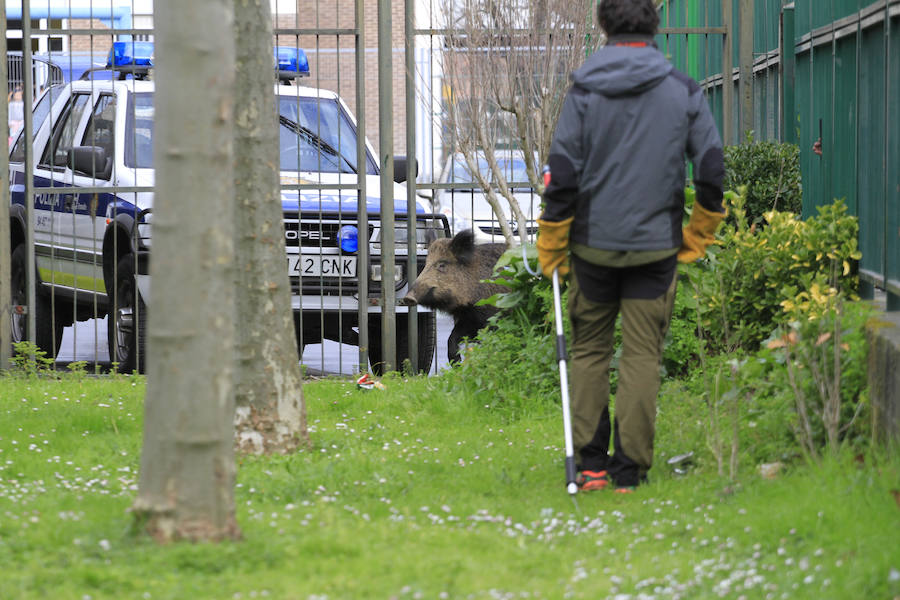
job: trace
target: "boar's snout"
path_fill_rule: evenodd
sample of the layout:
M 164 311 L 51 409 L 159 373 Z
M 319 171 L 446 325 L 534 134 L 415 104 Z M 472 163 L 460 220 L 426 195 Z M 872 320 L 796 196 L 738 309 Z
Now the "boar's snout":
M 408 306 L 417 304 L 417 299 L 412 290 L 410 290 L 402 299 L 399 304 Z
M 412 305 L 419 304 L 425 306 L 430 306 L 430 303 L 433 299 L 434 286 L 428 285 L 420 276 L 406 294 L 402 301 L 406 305 Z

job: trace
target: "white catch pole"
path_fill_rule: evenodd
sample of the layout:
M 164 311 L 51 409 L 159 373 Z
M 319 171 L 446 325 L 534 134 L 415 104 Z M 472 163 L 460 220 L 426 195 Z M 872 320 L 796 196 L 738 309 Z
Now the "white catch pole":
M 568 385 L 565 337 L 563 325 L 558 273 L 558 269 L 553 272 L 552 280 L 557 340 L 557 356 L 559 368 L 563 414 L 566 458 L 565 463 L 567 490 L 570 495 L 576 494 L 578 490 L 576 479 L 576 468 L 574 454 Z

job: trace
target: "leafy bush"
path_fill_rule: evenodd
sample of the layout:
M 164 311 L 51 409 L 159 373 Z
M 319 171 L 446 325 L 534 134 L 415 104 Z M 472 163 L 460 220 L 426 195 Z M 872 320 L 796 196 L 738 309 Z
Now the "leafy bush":
M 705 260 L 682 267 L 693 289 L 700 323 L 706 334 L 712 353 L 727 352 L 739 347 L 753 353 L 776 326 L 786 321 L 786 311 L 792 302 L 799 302 L 814 289 L 839 289 L 854 300 L 858 284 L 857 276 L 851 274 L 851 262 L 862 257 L 857 248 L 858 221 L 848 214 L 846 206 L 840 199 L 831 205 L 818 207 L 819 215 L 802 222 L 795 214 L 776 211 L 765 213 L 766 227 L 748 226 L 741 195 L 727 191 L 726 200 L 735 222 L 723 225 L 718 236 L 720 246 L 711 246 Z
M 817 459 L 823 447 L 834 454 L 845 441 L 857 446 L 871 438 L 866 419 L 857 418 L 866 407 L 867 361 L 868 346 L 864 326 L 872 311 L 868 305 L 844 302 L 840 293 L 813 294 L 810 303 L 794 305 L 790 311 L 791 321 L 776 330 L 760 352 L 763 356 L 768 350 L 767 361 L 778 364 L 774 371 L 780 374 L 779 388 L 789 390 L 791 405 L 796 409 L 793 430 L 798 442 L 810 456 Z
M 42 350 L 34 343 L 27 341 L 13 343 L 14 354 L 11 358 L 12 374 L 32 378 L 40 376 L 55 376 L 54 365 L 55 361 L 53 357 L 48 357 L 46 352 Z
M 773 210 L 797 214 L 801 213 L 802 201 L 801 176 L 799 161 L 799 147 L 793 144 L 753 140 L 751 133 L 744 144 L 729 146 L 724 149 L 725 163 L 724 189 L 746 188 L 746 210 L 749 223 L 760 222 L 766 212 Z
M 689 281 L 685 279 L 678 282 L 672 317 L 666 339 L 662 359 L 663 370 L 665 378 L 683 378 L 693 371 L 699 360 L 699 347 L 700 341 L 698 337 L 697 324 L 696 301 L 693 297 L 694 293 Z
M 509 412 L 511 417 L 519 415 L 537 400 L 558 402 L 560 395 L 557 363 L 555 351 L 555 325 L 553 319 L 553 298 L 550 282 L 529 272 L 523 260 L 521 246 L 506 252 L 498 262 L 494 282 L 509 287 L 509 292 L 496 295 L 481 302 L 497 306 L 503 310 L 491 319 L 490 327 L 480 331 L 477 343 L 464 350 L 462 362 L 445 374 L 443 380 L 448 390 L 495 409 Z M 527 246 L 529 265 L 537 266 L 536 249 Z
M 699 399 L 697 416 L 702 418 L 706 448 L 719 467 L 722 476 L 732 448 L 738 449 L 734 467 L 773 462 L 789 462 L 806 454 L 814 456 L 828 445 L 827 427 L 822 418 L 824 403 L 819 388 L 824 378 L 816 375 L 817 368 L 834 382 L 834 336 L 827 333 L 836 325 L 833 311 L 818 318 L 802 320 L 775 330 L 767 343 L 751 354 L 741 351 L 704 358 L 703 368 L 692 371 L 684 381 L 687 397 Z M 840 320 L 842 330 L 838 344 L 839 356 L 838 385 L 841 402 L 839 420 L 839 445 L 848 445 L 859 451 L 870 441 L 867 395 L 866 358 L 868 346 L 865 334 L 865 323 L 872 313 L 871 307 L 858 301 L 843 304 Z M 802 394 L 806 400 L 806 423 L 798 408 L 798 397 Z M 791 340 L 790 353 L 782 340 Z M 802 438 L 807 430 L 810 434 L 807 439 Z

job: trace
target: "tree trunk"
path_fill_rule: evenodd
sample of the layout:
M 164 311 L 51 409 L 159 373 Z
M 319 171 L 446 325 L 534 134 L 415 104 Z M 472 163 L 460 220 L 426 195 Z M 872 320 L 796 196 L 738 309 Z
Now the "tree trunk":
M 156 4 L 155 147 L 156 182 L 153 226 L 152 293 L 149 304 L 148 381 L 139 491 L 133 509 L 140 524 L 160 543 L 180 539 L 199 541 L 237 538 L 240 534 L 234 515 L 234 400 L 232 355 L 234 350 L 233 213 L 229 208 L 234 194 L 233 180 L 224 176 L 233 160 L 234 46 L 233 42 L 233 0 L 194 0 L 185 3 L 161 2 Z
M 234 33 L 236 49 L 234 207 L 235 216 L 237 329 L 236 336 L 236 442 L 240 452 L 290 452 L 307 439 L 306 424 L 297 346 L 291 302 L 290 282 L 285 264 L 286 253 L 279 183 L 279 158 L 277 112 L 273 90 L 275 79 L 270 6 L 268 2 L 233 0 L 235 13 Z

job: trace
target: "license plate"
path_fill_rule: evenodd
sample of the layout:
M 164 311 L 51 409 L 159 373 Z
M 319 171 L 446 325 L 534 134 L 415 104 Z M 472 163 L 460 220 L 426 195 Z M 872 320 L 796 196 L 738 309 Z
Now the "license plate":
M 357 257 L 353 256 L 333 255 L 287 255 L 289 276 L 314 277 L 322 276 L 329 277 L 355 277 L 357 273 Z

